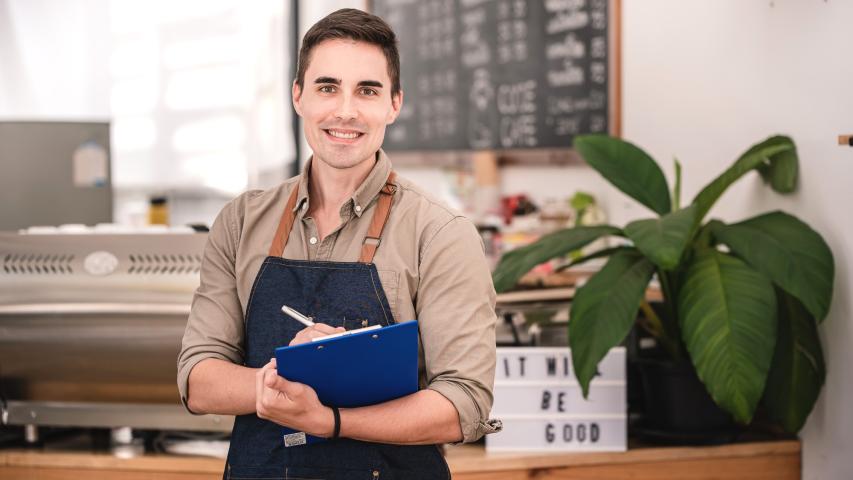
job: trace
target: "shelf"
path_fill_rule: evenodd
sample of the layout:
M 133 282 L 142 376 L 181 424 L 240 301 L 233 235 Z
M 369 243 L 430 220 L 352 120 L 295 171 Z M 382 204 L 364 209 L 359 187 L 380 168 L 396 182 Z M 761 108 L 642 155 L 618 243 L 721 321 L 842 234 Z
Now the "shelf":
M 801 478 L 800 447 L 799 441 L 774 441 L 706 447 L 640 447 L 617 453 L 486 453 L 482 445 L 447 446 L 447 459 L 455 480 L 506 480 L 520 478 L 552 479 L 643 480 L 711 480 L 797 480 Z M 54 480 L 83 478 L 140 480 L 154 477 L 167 480 L 197 480 L 221 478 L 225 460 L 212 458 L 151 455 L 128 459 L 120 459 L 106 453 L 87 453 L 45 452 L 21 450 L 0 450 L 0 478 L 48 478 Z

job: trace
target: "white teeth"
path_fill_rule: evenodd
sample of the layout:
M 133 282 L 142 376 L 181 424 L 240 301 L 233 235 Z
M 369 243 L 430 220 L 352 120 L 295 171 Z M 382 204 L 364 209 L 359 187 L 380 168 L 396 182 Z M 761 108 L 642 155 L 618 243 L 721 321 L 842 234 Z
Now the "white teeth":
M 356 138 L 359 134 L 356 132 L 344 133 L 346 132 L 341 132 L 334 130 L 327 130 L 329 134 L 337 138 L 346 139 L 352 139 Z

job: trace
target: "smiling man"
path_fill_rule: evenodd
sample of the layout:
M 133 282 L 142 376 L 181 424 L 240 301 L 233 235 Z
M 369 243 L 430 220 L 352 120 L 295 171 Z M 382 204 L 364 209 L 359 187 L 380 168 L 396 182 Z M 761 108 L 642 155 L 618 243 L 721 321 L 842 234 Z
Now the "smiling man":
M 313 26 L 303 39 L 293 91 L 293 106 L 304 121 L 304 134 L 314 153 L 301 174 L 268 191 L 249 191 L 229 203 L 214 221 L 204 253 L 200 285 L 195 295 L 178 363 L 178 384 L 184 403 L 192 413 L 237 414 L 225 474 L 226 478 L 449 478 L 448 468 L 435 444 L 476 440 L 496 429 L 487 419 L 491 407 L 495 362 L 495 295 L 480 239 L 472 222 L 450 210 L 393 172 L 390 160 L 381 149 L 386 127 L 397 118 L 403 103 L 396 38 L 389 26 L 379 18 L 351 8 L 334 12 Z M 321 404 L 312 388 L 277 376 L 272 359 L 276 346 L 300 344 L 331 333 L 374 325 L 387 325 L 413 319 L 419 321 L 419 392 L 395 400 L 361 408 L 339 409 Z M 330 440 L 314 444 L 285 448 L 281 433 L 282 425 Z M 318 321 L 312 328 L 284 319 L 278 310 L 285 303 Z M 358 357 L 340 369 L 359 369 Z

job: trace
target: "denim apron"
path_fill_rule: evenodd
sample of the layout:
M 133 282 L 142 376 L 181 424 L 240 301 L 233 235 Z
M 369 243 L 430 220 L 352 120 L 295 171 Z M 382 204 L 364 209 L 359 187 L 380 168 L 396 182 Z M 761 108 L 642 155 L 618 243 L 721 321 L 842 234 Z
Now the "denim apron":
M 393 183 L 395 173 L 391 172 L 381 192 L 358 262 L 303 261 L 280 258 L 295 220 L 298 188 L 294 187 L 286 205 L 268 256 L 261 266 L 254 282 L 245 317 L 245 367 L 260 368 L 273 359 L 275 348 L 289 343 L 304 326 L 281 313 L 281 305 L 288 305 L 319 322 L 348 329 L 377 325 L 384 326 L 395 323 L 375 266 L 372 262 L 391 208 L 392 199 L 397 187 Z M 256 414 L 246 414 L 235 419 L 224 479 L 365 479 L 450 479 L 450 474 L 446 462 L 436 445 L 405 446 L 365 442 L 345 438 L 285 448 L 280 425 L 258 418 Z M 340 368 L 358 369 L 358 358 Z

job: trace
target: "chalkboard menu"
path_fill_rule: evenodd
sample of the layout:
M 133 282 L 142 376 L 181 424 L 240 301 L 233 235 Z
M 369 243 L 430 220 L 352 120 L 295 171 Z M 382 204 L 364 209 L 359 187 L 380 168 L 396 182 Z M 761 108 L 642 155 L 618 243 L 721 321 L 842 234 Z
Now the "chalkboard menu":
M 567 148 L 576 134 L 609 132 L 610 86 L 611 80 L 609 22 L 609 0 L 374 0 L 371 4 L 372 11 L 389 22 L 399 37 L 404 104 L 400 117 L 387 131 L 384 147 L 389 150 L 437 150 Z

